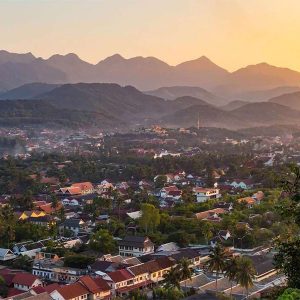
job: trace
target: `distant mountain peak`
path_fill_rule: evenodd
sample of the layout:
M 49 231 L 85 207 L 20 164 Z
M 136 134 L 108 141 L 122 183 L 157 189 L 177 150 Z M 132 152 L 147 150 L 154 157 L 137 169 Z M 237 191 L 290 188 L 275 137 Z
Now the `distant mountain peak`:
M 126 60 L 123 56 L 117 53 L 104 59 L 99 62 L 98 64 L 105 63 L 116 63 Z
M 50 61 L 53 60 L 60 60 L 64 59 L 71 60 L 81 60 L 77 54 L 73 53 L 69 53 L 65 55 L 57 54 L 52 55 L 48 60 Z

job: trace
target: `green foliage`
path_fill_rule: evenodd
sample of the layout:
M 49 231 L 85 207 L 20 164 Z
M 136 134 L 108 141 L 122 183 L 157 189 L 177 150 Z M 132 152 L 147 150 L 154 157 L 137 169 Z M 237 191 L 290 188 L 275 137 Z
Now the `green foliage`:
M 6 298 L 7 297 L 8 289 L 5 282 L 4 278 L 1 275 L 0 278 L 0 296 L 4 298 Z
M 33 262 L 31 258 L 26 255 L 20 255 L 13 261 L 12 266 L 13 268 L 17 269 L 21 269 L 29 272 L 31 271 Z
M 256 273 L 255 269 L 252 262 L 249 258 L 242 256 L 238 258 L 238 262 L 237 264 L 238 266 L 236 276 L 236 282 L 246 289 L 248 296 L 248 291 L 249 287 L 253 286 L 253 280 Z
M 216 292 L 218 289 L 217 285 L 218 281 L 218 275 L 225 270 L 225 260 L 226 256 L 223 247 L 222 247 L 218 244 L 212 249 L 211 250 L 209 256 L 209 260 L 207 263 L 208 270 L 209 270 L 212 272 L 216 272 Z
M 154 205 L 145 203 L 141 205 L 141 209 L 142 215 L 139 219 L 139 223 L 146 233 L 147 234 L 148 232 L 152 232 L 156 229 L 160 222 L 160 216 L 159 209 L 157 209 Z
M 276 299 L 279 300 L 299 300 L 300 298 L 300 289 L 297 289 L 289 288 L 285 290 L 282 295 L 281 295 Z
M 64 266 L 68 267 L 75 268 L 85 269 L 95 261 L 95 258 L 93 257 L 77 254 L 73 254 L 66 256 L 64 259 Z
M 276 267 L 282 271 L 286 275 L 288 279 L 288 285 L 293 288 L 300 288 L 300 238 L 297 237 L 293 239 L 285 242 L 281 242 L 278 247 L 278 254 L 275 255 L 275 263 Z
M 153 299 L 156 300 L 179 300 L 184 298 L 184 294 L 183 293 L 180 289 L 176 288 L 168 287 L 170 288 L 164 288 L 161 287 L 153 289 Z
M 92 235 L 90 239 L 89 246 L 92 250 L 97 251 L 98 251 L 105 254 L 110 253 L 115 253 L 116 249 L 116 243 L 109 231 L 105 229 L 100 229 Z

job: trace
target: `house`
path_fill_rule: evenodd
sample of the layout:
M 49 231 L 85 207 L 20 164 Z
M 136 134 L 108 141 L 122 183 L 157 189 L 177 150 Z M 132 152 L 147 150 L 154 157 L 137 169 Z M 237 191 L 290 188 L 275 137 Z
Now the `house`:
M 133 266 L 128 268 L 128 271 L 132 273 L 135 277 L 135 283 L 139 284 L 144 281 L 144 286 L 148 285 L 152 283 L 158 283 L 164 280 L 164 274 L 166 274 L 176 263 L 174 259 L 164 256 L 163 256 L 147 262 Z
M 124 256 L 133 256 L 138 257 L 143 255 L 150 254 L 154 252 L 154 245 L 151 240 L 147 237 L 135 236 L 126 236 L 124 239 L 119 241 L 119 255 Z
M 85 229 L 85 223 L 83 220 L 79 219 L 66 219 L 63 223 L 59 225 L 59 231 L 62 235 L 66 229 L 67 230 L 72 231 L 75 236 L 76 236 L 80 233 L 79 232 Z
M 106 279 L 110 287 L 112 288 L 113 296 L 118 295 L 116 296 L 121 296 L 121 297 L 128 294 L 132 289 L 136 289 L 136 286 L 132 287 L 134 284 L 134 279 L 135 277 L 132 273 L 125 269 L 121 269 L 116 271 L 107 273 L 107 279 Z
M 247 255 L 245 256 L 251 260 L 256 271 L 255 277 L 254 280 L 255 282 L 259 282 L 263 280 L 278 273 L 278 272 L 275 267 L 274 264 L 273 256 L 269 254 L 261 254 L 257 255 Z
M 74 188 L 79 188 L 81 192 L 79 193 L 82 195 L 86 194 L 90 194 L 94 192 L 94 188 L 92 183 L 90 182 L 83 182 L 79 183 L 75 183 L 70 186 Z
M 32 274 L 39 277 L 40 278 L 48 280 L 54 280 L 55 276 L 55 268 L 63 266 L 63 262 L 56 254 L 41 252 L 36 254 L 32 268 Z
M 219 202 L 214 204 L 214 208 L 222 208 L 228 211 L 229 212 L 233 210 L 233 203 L 231 202 L 225 202 L 221 201 Z
M 33 224 L 38 224 L 36 225 L 44 226 L 48 227 L 54 224 L 55 224 L 54 218 L 49 215 L 44 215 L 46 216 L 36 217 L 37 218 L 30 217 L 25 221 L 27 221 Z
M 10 249 L 0 248 L 0 261 L 5 261 L 14 260 L 12 259 L 16 258 L 16 256 Z
M 217 199 L 221 197 L 220 190 L 217 188 L 205 188 L 197 187 L 193 189 L 193 191 L 196 196 L 196 201 L 199 203 L 204 202 L 211 199 Z
M 217 222 L 221 221 L 221 217 L 219 217 L 223 214 L 228 213 L 225 209 L 221 208 L 216 208 L 214 209 L 213 209 L 201 212 L 195 214 L 195 217 L 200 220 L 214 221 Z
M 252 208 L 256 203 L 257 205 L 257 201 L 254 198 L 250 197 L 243 197 L 245 198 L 241 198 L 236 201 L 241 204 L 245 204 L 247 208 Z
M 26 255 L 32 258 L 34 258 L 38 252 L 43 251 L 41 250 L 45 247 L 42 241 L 35 242 L 31 241 L 26 241 L 28 242 L 23 242 L 15 244 L 13 247 L 13 253 L 17 255 Z
M 58 211 L 62 208 L 62 204 L 58 202 L 56 207 L 53 207 L 52 203 L 48 203 L 44 205 L 42 205 L 40 206 L 40 210 L 44 212 L 46 214 L 50 214 L 54 213 Z
M 210 240 L 210 243 L 212 247 L 214 247 L 218 244 L 222 244 L 227 241 L 231 238 L 231 235 L 229 231 L 227 230 L 220 230 L 216 236 Z
M 66 198 L 62 200 L 62 205 L 65 206 L 70 206 L 74 207 L 79 206 L 79 203 L 77 199 L 73 198 L 70 199 Z
M 51 298 L 54 300 L 87 300 L 89 295 L 89 291 L 84 285 L 79 282 L 75 283 L 61 286 L 50 293 Z
M 251 189 L 253 186 L 252 181 L 248 179 L 242 180 L 236 179 L 231 182 L 230 183 L 231 186 L 237 189 L 241 189 L 246 190 Z
M 41 280 L 36 276 L 29 273 L 17 273 L 14 277 L 12 281 L 14 288 L 20 290 L 24 291 L 28 291 L 33 288 L 39 286 L 43 286 L 43 284 Z
M 264 193 L 263 191 L 259 191 L 255 193 L 252 195 L 252 199 L 253 198 L 258 202 L 256 203 L 260 203 L 261 199 L 262 201 L 264 197 Z
M 80 277 L 78 282 L 82 284 L 89 292 L 89 300 L 111 299 L 111 289 L 107 282 L 103 279 L 100 277 L 95 277 L 93 278 L 89 276 L 84 276 Z
M 163 198 L 171 197 L 177 199 L 179 199 L 181 197 L 182 191 L 175 186 L 167 186 L 169 187 L 165 187 L 160 190 L 160 197 Z

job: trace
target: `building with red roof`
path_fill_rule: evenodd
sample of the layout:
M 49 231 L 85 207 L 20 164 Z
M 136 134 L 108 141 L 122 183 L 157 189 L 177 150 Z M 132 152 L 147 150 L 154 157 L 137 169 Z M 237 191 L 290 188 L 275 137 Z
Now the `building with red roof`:
M 27 291 L 35 287 L 39 286 L 43 286 L 43 284 L 41 280 L 36 276 L 29 273 L 16 273 L 16 274 L 12 280 L 15 290 L 16 289 L 24 291 Z

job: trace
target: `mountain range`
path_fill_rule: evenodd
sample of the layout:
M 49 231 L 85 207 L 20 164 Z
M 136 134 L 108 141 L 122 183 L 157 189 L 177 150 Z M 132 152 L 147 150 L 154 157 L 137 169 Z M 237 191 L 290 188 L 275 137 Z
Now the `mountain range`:
M 96 64 L 91 64 L 82 60 L 75 54 L 60 55 L 56 54 L 47 59 L 38 58 L 30 53 L 24 54 L 16 54 L 1 50 L 0 55 L 0 91 L 4 92 L 28 83 L 41 82 L 52 84 L 79 83 L 116 83 L 122 85 L 131 85 L 150 94 L 154 94 L 153 90 L 163 87 L 173 87 L 178 86 L 186 88 L 191 87 L 191 91 L 187 96 L 199 96 L 202 90 L 195 95 L 195 87 L 201 88 L 212 94 L 216 98 L 214 104 L 224 104 L 232 100 L 259 101 L 265 101 L 269 98 L 281 95 L 285 88 L 285 92 L 293 92 L 300 88 L 300 73 L 286 68 L 281 68 L 262 63 L 245 67 L 234 72 L 230 72 L 214 63 L 205 56 L 173 66 L 153 57 L 135 57 L 127 59 L 118 54 L 109 57 Z M 170 97 L 162 95 L 167 91 L 156 91 L 160 97 Z M 175 93 L 171 98 L 175 98 L 177 92 L 168 88 L 170 93 Z M 181 93 L 177 96 L 186 96 Z
M 46 126 L 74 126 L 78 127 L 96 126 L 103 129 L 125 130 L 139 126 L 149 126 L 155 124 L 171 127 L 186 127 L 197 126 L 198 119 L 201 127 L 217 127 L 231 129 L 238 129 L 261 126 L 284 125 L 300 125 L 300 110 L 272 101 L 266 102 L 251 103 L 239 101 L 223 107 L 217 106 L 195 97 L 184 96 L 169 100 L 144 93 L 131 86 L 123 87 L 117 84 L 107 83 L 85 83 L 53 85 L 33 83 L 25 85 L 5 94 L 7 100 L 0 100 L 0 124 L 14 126 L 29 124 L 34 125 L 38 124 Z M 27 94 L 27 99 L 18 98 L 22 94 Z

